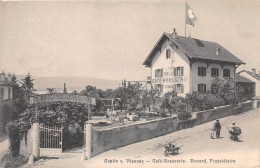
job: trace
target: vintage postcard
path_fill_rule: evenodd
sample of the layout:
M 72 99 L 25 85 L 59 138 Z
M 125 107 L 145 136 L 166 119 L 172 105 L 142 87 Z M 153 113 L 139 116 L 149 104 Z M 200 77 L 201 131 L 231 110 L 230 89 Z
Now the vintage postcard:
M 133 168 L 169 168 L 188 167 L 253 168 L 260 167 L 260 61 L 259 57 L 260 49 L 260 0 L 166 0 L 162 1 L 148 0 L 127 1 L 123 0 L 99 1 L 0 1 L 0 167 L 71 168 Z

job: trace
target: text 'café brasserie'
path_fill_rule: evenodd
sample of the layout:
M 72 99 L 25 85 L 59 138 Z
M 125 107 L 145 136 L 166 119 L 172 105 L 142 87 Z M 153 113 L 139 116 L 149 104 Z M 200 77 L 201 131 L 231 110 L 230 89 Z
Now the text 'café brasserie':
M 96 104 L 95 98 L 80 95 L 72 94 L 56 93 L 58 94 L 50 94 L 38 95 L 31 97 L 30 98 L 30 104 L 46 103 L 51 102 L 73 102 L 87 104 Z

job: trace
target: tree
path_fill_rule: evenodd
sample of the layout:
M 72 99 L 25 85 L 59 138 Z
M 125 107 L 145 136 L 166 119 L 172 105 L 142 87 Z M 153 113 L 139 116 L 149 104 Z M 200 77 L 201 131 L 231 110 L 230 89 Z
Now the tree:
M 47 88 L 48 92 L 48 94 L 52 94 L 55 93 L 55 88 Z
M 27 108 L 30 96 L 34 95 L 33 94 L 34 89 L 33 87 L 34 85 L 32 77 L 29 72 L 28 73 L 25 77 L 25 78 L 20 81 L 21 86 L 19 86 L 15 89 L 14 93 L 14 97 L 13 112 L 11 116 L 11 119 L 14 120 L 20 117 L 18 116 L 23 113 Z M 12 77 L 15 78 L 17 77 Z
M 186 112 L 187 110 L 185 102 L 185 99 L 182 97 L 178 97 L 176 92 L 175 91 L 171 91 L 167 93 L 163 96 L 162 101 L 162 108 L 167 108 L 170 113 L 171 116 L 173 112 L 178 113 Z
M 34 79 L 32 79 L 32 77 L 29 72 L 28 73 L 25 77 L 26 78 L 22 79 L 21 86 L 22 91 L 25 93 L 26 99 L 27 100 L 29 100 L 29 97 L 33 95 L 33 91 L 35 91 L 34 86 L 34 82 L 33 84 Z

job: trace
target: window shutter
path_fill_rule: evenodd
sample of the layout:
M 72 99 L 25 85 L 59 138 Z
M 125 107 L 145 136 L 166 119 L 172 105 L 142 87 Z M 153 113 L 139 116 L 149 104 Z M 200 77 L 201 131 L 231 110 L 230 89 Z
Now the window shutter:
M 173 91 L 176 92 L 176 84 L 174 84 Z
M 184 67 L 181 67 L 181 76 L 185 75 L 184 74 Z
M 203 87 L 204 88 L 203 92 L 206 93 L 206 84 L 204 84 Z
M 184 86 L 185 85 L 181 84 L 181 93 L 184 93 Z
M 176 77 L 177 68 L 174 68 L 174 77 Z
M 161 77 L 163 77 L 163 69 L 161 69 Z

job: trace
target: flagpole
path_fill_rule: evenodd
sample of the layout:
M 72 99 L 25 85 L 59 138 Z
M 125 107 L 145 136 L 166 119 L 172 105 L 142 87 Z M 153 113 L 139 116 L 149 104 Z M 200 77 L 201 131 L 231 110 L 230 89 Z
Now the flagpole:
M 185 10 L 185 20 L 184 18 L 185 24 L 185 38 L 186 36 L 186 21 L 187 17 L 186 14 L 187 16 L 186 12 L 187 14 L 186 9 L 186 0 L 184 1 L 185 3 L 185 7 L 184 5 L 185 9 L 184 12 Z

